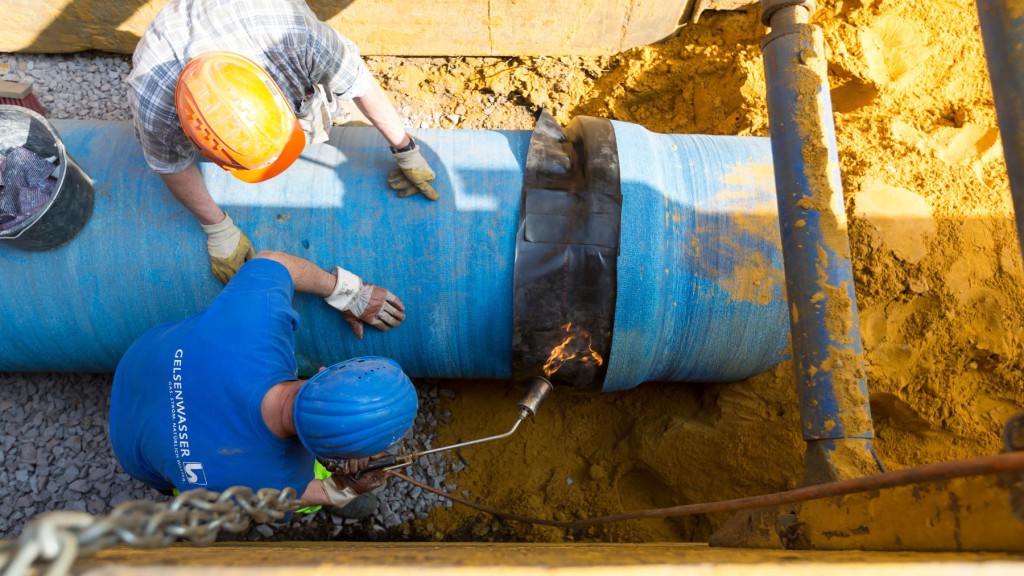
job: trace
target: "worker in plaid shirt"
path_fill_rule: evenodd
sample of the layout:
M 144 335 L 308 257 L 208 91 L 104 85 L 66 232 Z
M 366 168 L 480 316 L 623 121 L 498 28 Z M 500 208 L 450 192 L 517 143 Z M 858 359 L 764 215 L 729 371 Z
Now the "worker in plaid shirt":
M 128 93 L 136 130 L 148 165 L 163 179 L 170 192 L 198 218 L 206 235 L 213 274 L 225 284 L 255 252 L 250 241 L 212 198 L 196 165 L 198 151 L 242 181 L 255 183 L 267 180 L 282 172 L 300 155 L 306 144 L 326 141 L 331 125 L 346 115 L 342 101 L 352 101 L 388 142 L 398 167 L 388 173 L 388 183 L 403 198 L 420 192 L 433 201 L 439 198 L 431 183 L 435 175 L 402 125 L 402 119 L 363 62 L 355 44 L 319 20 L 302 0 L 170 0 L 148 27 L 134 53 Z

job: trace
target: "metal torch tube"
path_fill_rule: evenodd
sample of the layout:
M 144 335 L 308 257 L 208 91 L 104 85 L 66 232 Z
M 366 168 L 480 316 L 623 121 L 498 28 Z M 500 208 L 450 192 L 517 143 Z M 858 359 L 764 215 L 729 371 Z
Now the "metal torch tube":
M 490 441 L 505 438 L 513 434 L 524 419 L 520 417 L 508 432 L 501 434 L 447 446 L 424 451 L 417 452 L 409 457 L 412 458 L 439 452 L 451 450 Z

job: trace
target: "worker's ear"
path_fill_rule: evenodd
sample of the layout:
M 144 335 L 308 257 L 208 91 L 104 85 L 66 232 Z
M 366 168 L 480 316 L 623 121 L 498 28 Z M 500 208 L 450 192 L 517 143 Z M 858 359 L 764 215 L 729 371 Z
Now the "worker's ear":
M 320 366 L 317 372 L 318 373 L 323 371 L 327 368 L 324 366 Z

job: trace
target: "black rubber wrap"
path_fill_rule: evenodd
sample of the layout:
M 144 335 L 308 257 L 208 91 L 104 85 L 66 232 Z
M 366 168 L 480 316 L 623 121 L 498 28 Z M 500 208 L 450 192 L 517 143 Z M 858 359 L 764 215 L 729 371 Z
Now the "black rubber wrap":
M 543 367 L 552 352 L 568 335 L 566 325 L 571 323 L 575 335 L 589 334 L 591 348 L 604 360 L 600 363 L 569 360 L 549 378 L 553 383 L 581 389 L 598 390 L 602 387 L 611 349 L 614 320 L 622 202 L 618 153 L 614 130 L 610 120 L 585 116 L 574 118 L 564 133 L 550 114 L 542 111 L 532 136 L 526 160 L 523 196 L 514 265 L 512 367 L 513 378 L 520 382 L 544 374 Z

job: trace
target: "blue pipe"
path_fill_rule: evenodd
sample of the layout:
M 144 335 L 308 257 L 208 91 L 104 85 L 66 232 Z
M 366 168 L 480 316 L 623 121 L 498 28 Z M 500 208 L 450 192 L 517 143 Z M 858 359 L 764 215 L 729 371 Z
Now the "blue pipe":
M 978 13 L 1000 131 L 1015 210 L 1017 228 L 1021 248 L 1024 252 L 1024 2 L 1009 0 L 977 0 Z
M 613 122 L 619 151 L 623 201 L 617 295 L 611 358 L 604 389 L 626 389 L 646 381 L 732 382 L 752 376 L 751 366 L 769 367 L 779 363 L 787 346 L 784 277 L 769 142 L 764 138 L 654 134 L 635 124 Z
M 381 182 L 393 161 L 375 129 L 336 128 L 329 143 L 310 147 L 287 173 L 259 186 L 242 184 L 208 162 L 199 165 L 211 193 L 260 249 L 274 249 L 300 255 L 325 268 L 338 264 L 396 292 L 408 306 L 408 317 L 401 327 L 386 334 L 370 330 L 357 341 L 339 315 L 319 298 L 298 294 L 294 301 L 302 320 L 296 339 L 300 371 L 363 354 L 394 357 L 412 377 L 503 379 L 510 377 L 513 259 L 529 132 L 421 130 L 416 135 L 438 176 L 439 202 L 396 198 Z M 624 201 L 615 331 L 604 390 L 628 389 L 648 380 L 695 381 L 735 381 L 768 369 L 785 357 L 786 337 L 780 250 L 772 204 L 774 196 L 767 139 L 655 135 L 635 125 L 614 123 L 621 158 Z M 0 371 L 41 371 L 110 372 L 133 339 L 160 322 L 178 321 L 205 308 L 221 289 L 209 272 L 204 237 L 193 217 L 168 194 L 159 178 L 147 169 L 128 123 L 56 121 L 67 149 L 94 181 L 97 199 L 92 220 L 74 241 L 53 251 L 30 254 L 0 243 L 0 308 Z
M 763 16 L 772 27 L 762 46 L 767 84 L 767 100 L 785 269 L 798 394 L 800 401 L 803 437 L 809 444 L 809 467 L 823 468 L 817 476 L 835 479 L 837 472 L 831 460 L 838 439 L 870 440 L 873 436 L 843 196 L 827 75 L 823 35 L 820 29 L 807 23 L 808 11 L 789 2 L 770 2 L 762 5 Z M 863 461 L 878 463 L 869 442 L 858 442 Z

